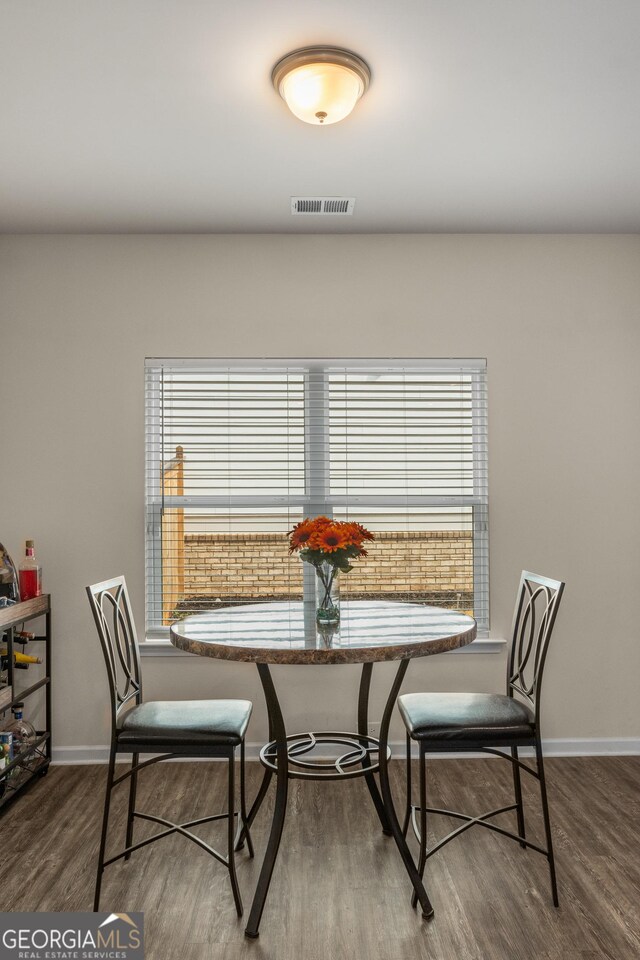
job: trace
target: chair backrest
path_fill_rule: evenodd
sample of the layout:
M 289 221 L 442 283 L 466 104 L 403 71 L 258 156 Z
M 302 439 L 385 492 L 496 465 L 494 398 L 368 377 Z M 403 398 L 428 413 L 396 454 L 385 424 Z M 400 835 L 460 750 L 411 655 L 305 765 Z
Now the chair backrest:
M 507 670 L 507 694 L 511 696 L 518 695 L 533 708 L 537 719 L 539 715 L 539 703 L 545 659 L 565 583 L 522 571 L 513 622 L 511 645 Z
M 140 659 L 137 637 L 124 575 L 92 585 L 86 588 L 106 663 L 111 699 L 113 730 L 115 728 L 120 710 L 133 699 L 139 704 L 142 699 L 142 693 Z

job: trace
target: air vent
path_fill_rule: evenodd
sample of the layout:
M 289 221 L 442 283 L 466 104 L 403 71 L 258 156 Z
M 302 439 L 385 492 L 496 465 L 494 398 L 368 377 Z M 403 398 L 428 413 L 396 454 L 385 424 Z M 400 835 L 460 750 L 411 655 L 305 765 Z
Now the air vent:
M 355 203 L 355 198 L 333 197 L 291 197 L 291 214 L 296 215 L 352 215 Z

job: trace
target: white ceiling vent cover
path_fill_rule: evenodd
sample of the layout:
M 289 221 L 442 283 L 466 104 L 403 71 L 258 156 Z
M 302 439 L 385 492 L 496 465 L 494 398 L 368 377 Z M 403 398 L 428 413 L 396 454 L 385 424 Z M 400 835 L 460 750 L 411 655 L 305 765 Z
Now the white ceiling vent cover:
M 355 198 L 335 197 L 291 197 L 291 215 L 352 215 L 354 210 Z

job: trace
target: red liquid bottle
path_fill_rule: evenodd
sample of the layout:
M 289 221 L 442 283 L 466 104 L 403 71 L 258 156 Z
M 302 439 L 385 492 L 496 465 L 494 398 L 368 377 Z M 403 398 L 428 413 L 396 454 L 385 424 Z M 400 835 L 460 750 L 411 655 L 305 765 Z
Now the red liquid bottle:
M 42 591 L 42 569 L 35 557 L 34 540 L 26 540 L 26 554 L 24 560 L 20 563 L 18 571 L 20 595 L 20 600 L 25 601 L 41 595 Z

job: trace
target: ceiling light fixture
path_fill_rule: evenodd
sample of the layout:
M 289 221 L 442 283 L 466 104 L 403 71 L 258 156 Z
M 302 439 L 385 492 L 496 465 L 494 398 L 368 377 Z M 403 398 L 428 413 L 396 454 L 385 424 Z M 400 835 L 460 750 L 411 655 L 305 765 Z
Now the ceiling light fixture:
M 368 89 L 371 76 L 370 69 L 364 60 L 352 52 L 340 48 L 325 46 L 313 46 L 296 50 L 278 61 L 272 70 L 272 81 L 275 88 L 285 101 L 293 114 L 306 123 L 327 125 L 338 122 L 350 114 L 357 102 Z

